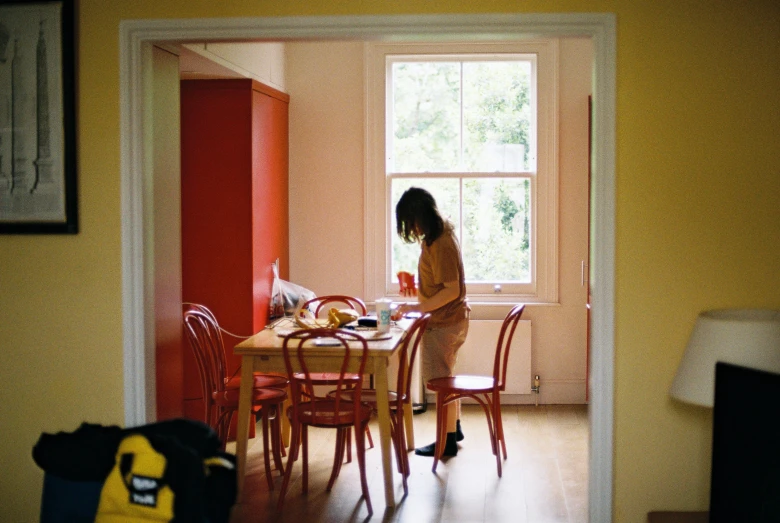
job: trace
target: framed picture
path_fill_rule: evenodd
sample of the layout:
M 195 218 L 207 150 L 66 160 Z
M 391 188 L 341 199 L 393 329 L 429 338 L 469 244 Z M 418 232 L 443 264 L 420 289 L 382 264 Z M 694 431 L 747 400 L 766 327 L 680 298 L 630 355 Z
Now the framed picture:
M 0 234 L 73 234 L 78 233 L 75 126 L 75 83 L 74 0 L 47 1 L 15 0 L 0 0 Z

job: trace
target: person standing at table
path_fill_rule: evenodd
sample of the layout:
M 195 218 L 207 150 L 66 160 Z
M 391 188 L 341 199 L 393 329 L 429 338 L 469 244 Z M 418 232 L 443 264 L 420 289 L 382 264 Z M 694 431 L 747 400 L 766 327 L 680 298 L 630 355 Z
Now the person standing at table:
M 431 317 L 422 339 L 422 376 L 426 383 L 431 378 L 453 376 L 458 350 L 465 341 L 468 330 L 470 309 L 467 303 L 464 270 L 460 246 L 452 224 L 442 218 L 434 198 L 424 189 L 413 187 L 404 192 L 396 206 L 397 233 L 407 243 L 418 243 L 422 246 L 418 266 L 418 303 L 403 303 L 396 309 L 395 318 L 401 317 L 410 312 L 430 313 Z M 447 436 L 443 456 L 456 456 L 458 451 L 457 441 L 464 439 L 460 424 L 460 400 L 446 406 L 447 412 Z M 415 454 L 423 456 L 434 456 L 434 443 L 416 449 Z M 414 294 L 414 289 L 402 291 L 406 297 Z

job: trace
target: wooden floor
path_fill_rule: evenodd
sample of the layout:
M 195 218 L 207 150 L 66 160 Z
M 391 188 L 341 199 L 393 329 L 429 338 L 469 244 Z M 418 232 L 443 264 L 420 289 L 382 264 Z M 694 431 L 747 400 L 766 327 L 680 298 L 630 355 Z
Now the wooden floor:
M 374 512 L 370 519 L 361 496 L 357 461 L 344 465 L 331 493 L 324 491 L 330 472 L 335 441 L 333 430 L 310 429 L 310 464 L 309 493 L 305 496 L 301 493 L 300 461 L 296 462 L 283 510 L 279 513 L 275 508 L 282 477 L 275 476 L 275 490 L 269 493 L 262 463 L 262 441 L 249 448 L 245 501 L 235 507 L 230 523 L 265 522 L 316 522 L 375 521 L 392 522 L 587 523 L 588 422 L 586 406 L 506 406 L 502 409 L 509 458 L 503 463 L 503 478 L 497 478 L 496 462 L 490 450 L 486 418 L 477 405 L 463 405 L 462 423 L 465 439 L 461 442 L 458 455 L 440 462 L 436 474 L 431 472 L 432 459 L 410 454 L 409 495 L 404 498 L 400 475 L 394 470 L 396 509 L 385 508 L 377 425 L 372 420 L 372 431 L 377 447 L 367 450 L 367 476 Z M 430 410 L 414 416 L 416 445 L 432 443 L 435 426 L 435 411 Z

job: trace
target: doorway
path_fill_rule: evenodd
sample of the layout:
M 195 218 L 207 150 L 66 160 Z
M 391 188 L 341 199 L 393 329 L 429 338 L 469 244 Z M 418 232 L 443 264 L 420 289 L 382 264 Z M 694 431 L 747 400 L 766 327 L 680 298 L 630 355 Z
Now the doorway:
M 228 38 L 238 40 L 280 40 L 333 37 L 371 39 L 383 38 L 410 39 L 445 36 L 463 38 L 518 38 L 532 34 L 552 37 L 574 35 L 591 37 L 594 44 L 593 184 L 592 236 L 593 296 L 590 366 L 591 396 L 589 415 L 590 426 L 589 513 L 591 521 L 610 521 L 612 509 L 612 442 L 614 343 L 614 274 L 615 42 L 615 16 L 610 14 L 540 15 L 508 15 L 425 16 L 307 17 L 261 19 L 134 20 L 120 24 L 120 99 L 122 120 L 121 153 L 123 303 L 125 383 L 125 421 L 128 426 L 145 423 L 154 401 L 154 315 L 150 307 L 154 267 L 146 262 L 154 231 L 150 229 L 154 183 L 148 171 L 149 137 L 145 131 L 144 101 L 151 81 L 151 43 L 157 42 L 206 41 Z

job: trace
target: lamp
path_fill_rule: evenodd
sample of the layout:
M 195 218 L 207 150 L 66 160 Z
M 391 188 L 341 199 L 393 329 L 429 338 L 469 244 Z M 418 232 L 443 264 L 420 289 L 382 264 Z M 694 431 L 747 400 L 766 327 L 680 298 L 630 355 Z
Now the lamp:
M 757 309 L 722 309 L 702 312 L 698 317 L 670 390 L 670 395 L 678 400 L 703 406 L 713 407 L 714 399 L 715 363 L 720 361 L 751 368 L 780 373 L 780 311 Z

